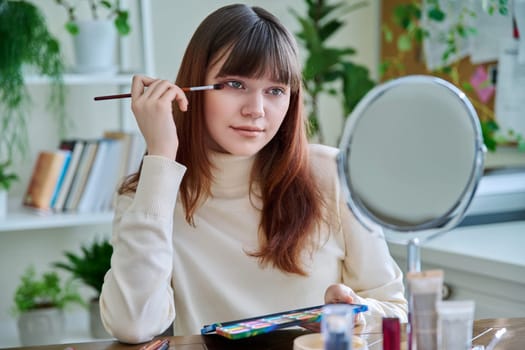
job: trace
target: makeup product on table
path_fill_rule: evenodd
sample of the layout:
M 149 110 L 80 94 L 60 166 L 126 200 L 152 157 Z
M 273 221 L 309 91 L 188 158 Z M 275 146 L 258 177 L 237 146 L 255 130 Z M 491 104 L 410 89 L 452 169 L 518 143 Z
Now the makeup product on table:
M 202 335 L 215 333 L 230 339 L 239 339 L 254 336 L 283 328 L 300 325 L 309 322 L 317 322 L 321 320 L 324 305 L 320 305 L 312 307 L 291 310 L 249 318 L 225 322 L 219 322 L 204 326 L 201 330 Z M 363 312 L 368 310 L 367 305 L 355 304 L 343 304 L 348 306 L 353 311 L 354 315 L 359 312 Z M 344 305 L 342 304 L 332 304 L 335 305 Z
M 352 305 L 348 304 L 328 304 L 323 307 L 322 312 L 321 330 L 324 341 L 324 350 L 352 350 L 353 323 L 355 314 Z
M 196 91 L 215 90 L 219 90 L 224 88 L 224 84 L 220 83 L 216 84 L 208 85 L 201 86 L 185 87 L 182 88 L 183 91 L 188 92 Z M 114 99 L 129 98 L 131 97 L 131 93 L 125 93 L 123 94 L 107 95 L 94 97 L 94 101 L 107 100 Z
M 437 302 L 438 322 L 438 333 L 439 337 L 438 344 L 440 350 L 468 350 L 471 348 L 475 303 L 471 300 L 458 300 L 450 301 L 449 300 Z
M 383 345 L 383 350 L 400 350 L 401 344 L 401 331 L 400 322 L 399 318 L 395 317 L 389 318 L 383 318 L 382 321 Z
M 417 350 L 438 350 L 438 316 L 436 308 L 436 303 L 441 300 L 443 283 L 443 270 L 429 270 L 418 272 L 407 272 L 407 280 L 409 295 L 409 303 L 411 303 L 411 338 L 412 344 L 415 344 Z

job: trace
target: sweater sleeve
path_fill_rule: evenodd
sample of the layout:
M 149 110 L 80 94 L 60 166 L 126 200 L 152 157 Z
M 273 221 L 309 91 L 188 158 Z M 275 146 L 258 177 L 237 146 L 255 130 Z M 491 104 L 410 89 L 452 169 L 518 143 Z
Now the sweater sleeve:
M 384 235 L 380 228 L 374 228 L 371 232 L 359 222 L 349 208 L 346 202 L 337 170 L 337 163 L 336 158 L 339 150 L 326 146 L 313 144 L 311 149 L 314 160 L 314 170 L 318 177 L 324 193 L 328 196 L 329 211 L 337 216 L 333 218 L 336 222 L 334 233 L 344 251 L 342 266 L 341 282 L 351 288 L 354 292 L 354 303 L 367 304 L 369 311 L 359 314 L 358 322 L 362 324 L 380 321 L 382 317 L 399 317 L 401 322 L 407 322 L 407 303 L 404 293 L 403 275 L 399 267 L 390 254 Z
M 398 317 L 402 323 L 407 321 L 407 303 L 404 293 L 403 275 L 399 267 L 391 256 L 384 236 L 380 228 L 375 228 L 371 231 L 361 225 L 351 212 L 343 198 L 339 199 L 341 227 L 345 246 L 345 257 L 343 265 L 342 282 L 353 289 L 355 293 L 353 302 L 368 305 L 369 311 L 360 315 L 359 323 L 375 323 L 380 322 L 382 317 Z
M 174 297 L 171 282 L 173 254 L 172 238 L 174 210 L 179 187 L 186 169 L 185 167 L 169 159 L 157 156 L 145 156 L 136 193 L 133 195 L 125 194 L 117 196 L 112 238 L 113 252 L 111 260 L 111 268 L 106 274 L 100 298 L 101 317 L 107 330 L 120 341 L 128 343 L 137 343 L 147 341 L 167 329 L 175 317 Z

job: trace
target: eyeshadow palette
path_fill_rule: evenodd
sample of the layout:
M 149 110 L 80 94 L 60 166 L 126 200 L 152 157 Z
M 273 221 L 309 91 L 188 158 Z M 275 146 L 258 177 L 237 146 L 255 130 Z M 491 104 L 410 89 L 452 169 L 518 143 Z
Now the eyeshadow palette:
M 270 332 L 274 330 L 302 324 L 308 322 L 317 322 L 321 320 L 323 304 L 317 306 L 292 310 L 250 318 L 232 321 L 215 323 L 210 325 L 205 325 L 201 330 L 201 334 L 209 334 L 214 333 L 230 339 L 240 339 Z M 357 304 L 353 304 L 355 313 L 366 311 L 368 309 L 366 305 Z

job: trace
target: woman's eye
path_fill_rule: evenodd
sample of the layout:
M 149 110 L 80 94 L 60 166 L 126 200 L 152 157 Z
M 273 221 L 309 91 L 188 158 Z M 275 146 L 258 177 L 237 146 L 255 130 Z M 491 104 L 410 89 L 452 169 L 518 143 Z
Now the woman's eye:
M 243 88 L 243 84 L 241 82 L 237 81 L 229 81 L 225 83 L 227 84 L 227 85 L 235 89 L 239 89 Z
M 276 96 L 284 95 L 286 91 L 282 88 L 273 88 L 269 90 L 269 92 L 270 94 Z

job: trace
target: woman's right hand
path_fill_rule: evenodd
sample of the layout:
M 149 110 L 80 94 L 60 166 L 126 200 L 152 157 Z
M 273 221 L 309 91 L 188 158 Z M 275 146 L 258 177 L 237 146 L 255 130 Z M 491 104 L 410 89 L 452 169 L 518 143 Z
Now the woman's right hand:
M 157 155 L 166 157 L 174 160 L 178 149 L 178 139 L 175 125 L 172 113 L 172 101 L 176 100 L 178 106 L 181 111 L 187 111 L 188 101 L 185 94 L 181 88 L 169 81 L 157 79 L 145 76 L 134 75 L 131 88 L 132 100 L 131 106 L 139 128 L 144 137 L 149 155 Z

